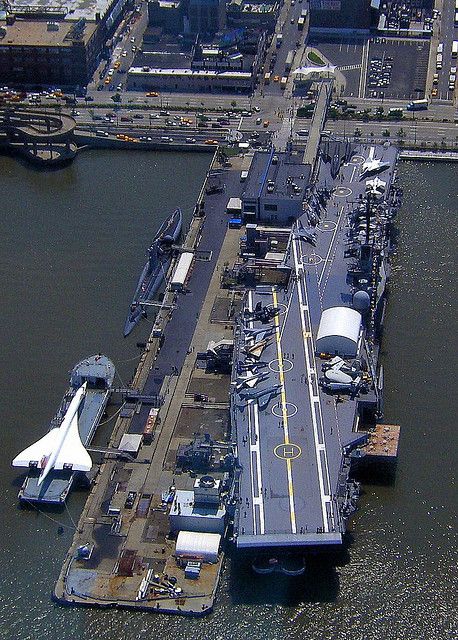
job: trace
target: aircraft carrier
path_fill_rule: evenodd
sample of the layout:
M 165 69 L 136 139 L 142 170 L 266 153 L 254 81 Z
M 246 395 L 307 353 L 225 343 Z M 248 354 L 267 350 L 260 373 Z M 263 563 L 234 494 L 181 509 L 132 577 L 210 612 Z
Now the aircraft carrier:
M 231 389 L 231 420 L 238 446 L 233 501 L 235 508 L 233 539 L 237 551 L 247 555 L 257 573 L 281 571 L 292 576 L 304 572 L 306 553 L 339 549 L 343 546 L 347 519 L 355 510 L 360 485 L 353 479 L 354 463 L 365 455 L 364 446 L 382 414 L 383 371 L 378 356 L 392 246 L 392 221 L 402 196 L 395 184 L 396 148 L 336 143 L 331 151 L 323 147 L 317 181 L 306 202 L 304 213 L 292 226 L 281 267 L 290 271 L 285 286 L 259 285 L 246 291 L 236 327 Z M 247 255 L 254 255 L 261 234 L 256 225 L 250 225 L 245 239 Z

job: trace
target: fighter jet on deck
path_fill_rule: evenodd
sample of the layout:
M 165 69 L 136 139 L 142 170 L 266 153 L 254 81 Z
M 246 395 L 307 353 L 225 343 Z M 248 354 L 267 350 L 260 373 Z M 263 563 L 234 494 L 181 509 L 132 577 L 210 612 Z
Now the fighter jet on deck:
M 316 232 L 305 228 L 300 220 L 298 220 L 295 229 L 293 233 L 295 237 L 310 243 L 312 246 L 316 246 L 317 240 L 316 236 Z
M 272 327 L 253 329 L 255 328 L 244 328 L 243 331 L 247 340 L 253 339 L 257 342 L 262 340 L 267 337 L 269 337 L 275 331 L 275 327 L 271 326 Z
M 361 168 L 360 181 L 367 177 L 372 175 L 377 174 L 389 168 L 391 163 L 387 162 L 382 162 L 381 160 L 374 157 L 375 153 L 375 147 L 371 147 L 369 151 L 369 156 L 364 162 Z
M 87 383 L 84 383 L 76 392 L 68 408 L 60 427 L 53 428 L 42 438 L 21 452 L 12 462 L 12 467 L 35 467 L 42 470 L 37 483 L 39 487 L 53 469 L 60 470 L 66 469 L 74 471 L 89 471 L 92 467 L 92 460 L 81 441 L 78 426 L 78 411 L 86 392 Z
M 279 394 L 281 389 L 281 384 L 277 384 L 277 385 L 258 390 L 254 389 L 242 389 L 239 393 L 239 397 L 243 400 L 249 401 L 250 400 L 257 400 L 260 411 L 266 408 L 271 400 Z
M 268 338 L 258 341 L 251 345 L 245 345 L 244 350 L 247 355 L 253 358 L 258 359 L 260 358 L 265 348 L 273 342 Z
M 244 372 L 249 372 L 249 376 L 257 373 L 259 369 L 267 367 L 269 363 L 260 361 L 247 357 L 244 363 L 238 361 L 237 366 L 237 373 L 240 374 Z
M 245 319 L 249 321 L 259 321 L 265 324 L 269 323 L 272 318 L 276 317 L 280 312 L 280 307 L 267 306 L 263 307 L 260 300 L 256 305 L 255 309 L 252 312 L 245 308 L 244 315 Z
M 269 372 L 259 373 L 255 373 L 247 372 L 247 375 L 239 376 L 237 377 L 235 387 L 236 391 L 239 392 L 244 388 L 254 388 L 256 385 L 265 380 L 269 377 Z

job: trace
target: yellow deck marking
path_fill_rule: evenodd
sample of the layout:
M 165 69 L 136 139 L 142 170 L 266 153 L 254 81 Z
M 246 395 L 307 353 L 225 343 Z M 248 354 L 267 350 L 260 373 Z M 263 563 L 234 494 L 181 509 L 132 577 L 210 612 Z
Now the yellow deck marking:
M 280 340 L 280 324 L 279 317 L 277 314 L 274 319 L 275 328 L 276 328 L 275 334 L 277 347 L 277 355 L 279 366 L 279 377 L 281 385 L 281 396 L 282 412 L 284 435 L 284 442 L 283 447 L 290 444 L 288 428 L 288 419 L 286 403 L 286 397 L 284 381 L 283 364 L 283 358 Z M 290 510 L 291 528 L 293 534 L 297 532 L 295 512 L 294 501 L 294 493 L 292 475 L 291 458 L 286 458 L 287 474 Z M 277 298 L 277 294 L 275 290 L 272 290 L 273 303 L 274 307 L 278 307 Z

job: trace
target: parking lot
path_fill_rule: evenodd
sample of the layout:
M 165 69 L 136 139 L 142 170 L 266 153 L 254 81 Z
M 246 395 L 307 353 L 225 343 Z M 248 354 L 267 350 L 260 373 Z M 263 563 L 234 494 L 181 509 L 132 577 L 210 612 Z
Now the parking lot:
M 331 63 L 337 65 L 345 77 L 346 81 L 345 95 L 350 96 L 358 96 L 360 77 L 362 64 L 363 48 L 363 42 L 360 40 L 347 40 L 327 42 L 321 40 L 309 43 L 322 52 Z
M 396 39 L 389 40 L 384 38 L 378 38 L 370 43 L 366 79 L 366 88 L 365 97 L 381 98 L 380 97 L 399 99 L 416 99 L 424 97 L 426 81 L 429 51 L 429 41 L 404 41 Z

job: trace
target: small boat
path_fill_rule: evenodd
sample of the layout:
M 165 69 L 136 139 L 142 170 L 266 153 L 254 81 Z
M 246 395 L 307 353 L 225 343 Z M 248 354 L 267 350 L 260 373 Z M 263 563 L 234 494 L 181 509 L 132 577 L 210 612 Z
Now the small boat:
M 182 228 L 182 212 L 178 207 L 162 224 L 156 234 L 148 250 L 148 259 L 139 278 L 133 299 L 131 303 L 124 327 L 124 337 L 128 336 L 137 324 L 142 316 L 146 318 L 146 311 L 143 304 L 150 302 L 165 279 L 172 257 L 172 245 L 177 242 Z

